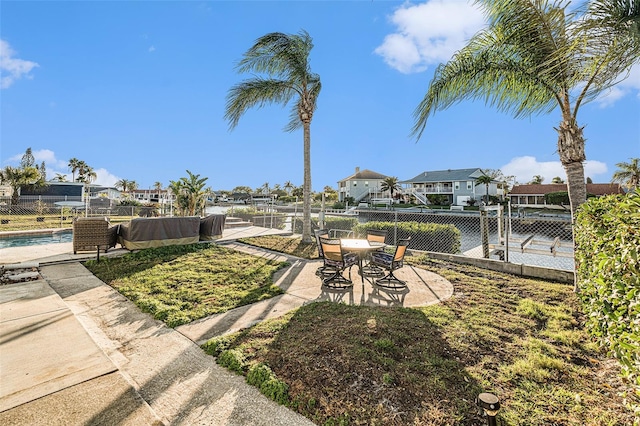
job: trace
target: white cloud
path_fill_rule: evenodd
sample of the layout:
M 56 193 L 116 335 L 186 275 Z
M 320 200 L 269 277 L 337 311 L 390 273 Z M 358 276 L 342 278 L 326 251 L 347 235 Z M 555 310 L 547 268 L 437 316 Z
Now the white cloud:
M 59 168 L 66 169 L 68 164 L 66 161 L 57 159 L 54 152 L 50 150 L 46 149 L 42 149 L 40 150 L 36 150 L 32 151 L 34 157 L 37 164 L 44 161 L 47 168 L 51 167 L 54 168 Z
M 106 186 L 115 186 L 115 183 L 122 179 L 112 174 L 104 168 L 100 168 L 95 170 L 97 177 L 94 183 L 99 185 Z
M 9 87 L 17 80 L 23 77 L 28 78 L 33 78 L 28 74 L 32 69 L 39 66 L 36 62 L 29 61 L 13 57 L 15 53 L 6 40 L 0 40 L 0 71 L 1 75 L 0 82 L 0 88 L 5 89 Z
M 640 63 L 638 63 L 632 67 L 627 78 L 621 81 L 597 98 L 596 102 L 603 108 L 611 106 L 618 100 L 628 94 L 633 93 L 640 98 Z
M 423 71 L 430 65 L 448 61 L 454 52 L 462 48 L 475 33 L 484 26 L 484 18 L 479 8 L 464 0 L 431 0 L 421 4 L 414 5 L 407 3 L 398 8 L 390 18 L 391 22 L 396 26 L 396 32 L 386 36 L 383 42 L 374 52 L 383 57 L 385 62 L 392 67 L 403 73 L 409 73 Z
M 522 184 L 526 183 L 532 180 L 533 176 L 538 175 L 542 176 L 545 184 L 551 183 L 552 179 L 557 176 L 566 181 L 566 173 L 560 161 L 539 162 L 535 157 L 529 156 L 515 157 L 508 163 L 500 168 L 504 175 L 516 177 L 516 181 Z M 589 160 L 584 163 L 585 177 L 591 177 L 595 183 L 597 181 L 596 176 L 607 173 L 607 165 L 602 162 L 594 160 Z
M 154 52 L 156 49 L 153 45 L 149 47 L 148 51 L 150 52 Z

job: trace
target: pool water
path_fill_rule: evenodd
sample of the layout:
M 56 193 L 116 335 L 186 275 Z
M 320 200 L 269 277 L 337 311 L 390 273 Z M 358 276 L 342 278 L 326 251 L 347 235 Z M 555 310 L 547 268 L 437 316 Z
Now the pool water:
M 30 246 L 33 245 L 39 245 L 72 242 L 72 231 L 64 231 L 50 234 L 27 235 L 0 237 L 0 249 L 5 248 Z

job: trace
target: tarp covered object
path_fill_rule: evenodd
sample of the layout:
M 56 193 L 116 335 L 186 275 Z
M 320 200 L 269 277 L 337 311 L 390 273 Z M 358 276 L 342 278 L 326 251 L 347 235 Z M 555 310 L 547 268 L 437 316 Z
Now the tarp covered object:
M 200 225 L 200 217 L 163 217 L 161 218 L 137 218 L 120 226 L 120 243 L 129 250 L 143 249 L 154 247 L 195 243 L 199 241 Z
M 208 241 L 215 240 L 222 237 L 222 235 L 225 225 L 226 215 L 222 214 L 211 214 L 201 219 L 200 224 L 200 240 L 204 241 Z

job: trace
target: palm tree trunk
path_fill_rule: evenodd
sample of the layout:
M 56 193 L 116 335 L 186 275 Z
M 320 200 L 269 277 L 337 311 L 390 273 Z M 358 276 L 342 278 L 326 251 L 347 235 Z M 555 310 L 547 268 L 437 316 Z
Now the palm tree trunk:
M 568 193 L 571 206 L 571 213 L 573 218 L 579 206 L 586 201 L 586 187 L 583 163 L 586 159 L 584 150 L 585 144 L 583 133 L 583 129 L 577 126 L 574 118 L 562 120 L 558 129 L 558 150 L 561 162 L 567 174 L 567 179 Z
M 304 145 L 304 164 L 303 193 L 303 225 L 302 242 L 307 244 L 312 243 L 313 240 L 311 236 L 311 177 L 310 146 L 310 121 L 303 121 Z
M 586 159 L 584 148 L 584 140 L 582 128 L 578 127 L 574 118 L 562 120 L 558 129 L 558 150 L 561 162 L 566 172 L 568 193 L 571 209 L 572 225 L 574 225 L 575 216 L 578 208 L 586 201 L 586 186 L 583 163 Z M 574 267 L 574 290 L 576 293 L 580 291 L 576 270 Z M 572 226 L 574 244 L 576 240 L 575 235 L 575 226 Z

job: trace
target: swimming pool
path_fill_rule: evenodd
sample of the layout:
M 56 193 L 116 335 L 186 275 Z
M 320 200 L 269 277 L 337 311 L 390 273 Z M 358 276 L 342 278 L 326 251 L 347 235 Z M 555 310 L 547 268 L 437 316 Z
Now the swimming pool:
M 30 246 L 33 245 L 39 245 L 72 242 L 72 231 L 61 231 L 57 232 L 44 234 L 15 235 L 0 237 L 0 249 L 5 248 Z

